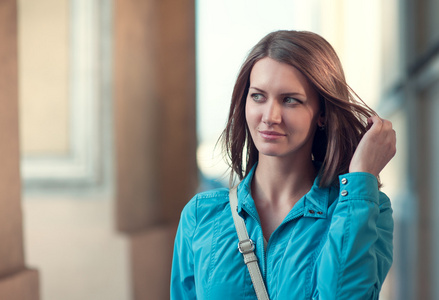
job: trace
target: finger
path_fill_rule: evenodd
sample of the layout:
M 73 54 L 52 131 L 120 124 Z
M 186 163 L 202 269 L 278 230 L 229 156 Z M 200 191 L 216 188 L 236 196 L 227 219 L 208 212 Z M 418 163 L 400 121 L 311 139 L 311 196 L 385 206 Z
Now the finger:
M 391 136 L 392 138 L 396 138 L 396 133 L 393 129 L 393 124 L 388 120 L 383 119 L 383 121 L 382 132 L 385 133 L 386 136 Z
M 368 117 L 367 122 L 366 131 L 368 131 L 371 127 L 373 125 L 373 121 L 369 118 Z
M 366 131 L 367 131 L 372 127 L 374 123 L 374 119 L 372 118 L 375 116 L 372 116 L 367 118 L 367 122 Z
M 383 129 L 384 127 L 385 129 L 390 131 L 393 130 L 393 126 L 392 122 L 391 122 L 388 120 L 382 120 L 384 121 L 383 125 Z
M 376 131 L 380 131 L 383 125 L 383 120 L 379 117 L 375 115 L 368 118 L 368 120 L 369 130 Z

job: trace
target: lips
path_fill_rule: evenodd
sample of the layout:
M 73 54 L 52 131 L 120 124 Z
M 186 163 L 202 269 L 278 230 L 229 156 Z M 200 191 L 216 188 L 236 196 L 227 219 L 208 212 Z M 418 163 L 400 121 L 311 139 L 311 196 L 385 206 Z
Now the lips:
M 272 131 L 259 131 L 259 132 L 264 139 L 273 140 L 279 139 L 287 135 L 285 134 L 280 132 Z

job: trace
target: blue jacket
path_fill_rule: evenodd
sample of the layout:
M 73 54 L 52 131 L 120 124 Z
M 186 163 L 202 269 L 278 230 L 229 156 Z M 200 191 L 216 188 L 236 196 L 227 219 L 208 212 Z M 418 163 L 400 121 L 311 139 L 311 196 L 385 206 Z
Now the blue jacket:
M 298 201 L 281 224 L 272 234 L 265 249 L 263 236 L 258 213 L 251 195 L 250 187 L 255 167 L 238 187 L 238 212 L 245 221 L 250 238 L 257 244 L 255 250 L 270 299 L 378 299 L 380 289 L 392 263 L 393 222 L 391 204 L 388 197 L 378 190 L 377 180 L 371 173 L 350 173 L 339 176 L 340 187 L 318 188 L 319 178 L 316 179 L 310 191 Z M 171 280 L 171 299 L 256 299 L 250 276 L 241 254 L 237 249 L 238 239 L 230 210 L 228 189 L 218 189 L 196 195 L 183 210 L 175 241 Z

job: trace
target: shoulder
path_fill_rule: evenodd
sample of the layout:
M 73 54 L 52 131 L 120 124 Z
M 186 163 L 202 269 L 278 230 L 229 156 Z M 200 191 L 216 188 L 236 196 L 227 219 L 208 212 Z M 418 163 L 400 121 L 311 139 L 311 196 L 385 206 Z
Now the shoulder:
M 219 189 L 215 189 L 198 193 L 190 200 L 188 204 L 192 203 L 192 205 L 196 205 L 198 207 L 204 207 L 215 206 L 220 205 L 224 203 L 228 203 L 229 199 L 229 189 L 225 188 L 217 188 Z
M 201 192 L 195 195 L 192 200 L 195 198 L 195 199 L 199 200 L 204 199 L 207 201 L 212 200 L 216 201 L 220 200 L 224 200 L 225 197 L 227 202 L 228 200 L 229 189 L 227 188 L 218 188 L 212 190 Z
M 229 189 L 225 188 L 219 188 L 211 190 L 202 192 L 195 195 L 185 206 L 182 212 L 181 219 L 184 220 L 189 218 L 192 219 L 197 219 L 201 216 L 210 214 L 224 209 L 227 205 L 229 201 Z

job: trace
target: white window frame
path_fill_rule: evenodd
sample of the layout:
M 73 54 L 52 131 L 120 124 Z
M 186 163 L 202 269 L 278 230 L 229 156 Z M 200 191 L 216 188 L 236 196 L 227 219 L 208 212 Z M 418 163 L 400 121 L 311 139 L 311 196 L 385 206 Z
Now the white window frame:
M 70 24 L 69 29 L 69 134 L 69 151 L 67 155 L 23 156 L 21 160 L 21 172 L 25 191 L 37 189 L 76 187 L 81 188 L 95 186 L 101 184 L 108 178 L 109 164 L 112 160 L 111 125 L 112 116 L 111 103 L 111 52 L 112 18 L 112 0 L 70 0 L 69 5 Z M 106 151 L 103 153 L 104 146 Z

